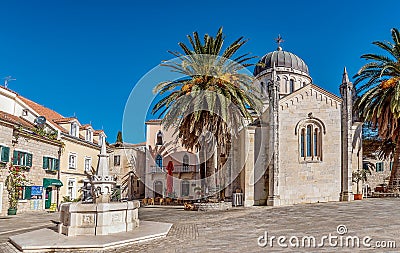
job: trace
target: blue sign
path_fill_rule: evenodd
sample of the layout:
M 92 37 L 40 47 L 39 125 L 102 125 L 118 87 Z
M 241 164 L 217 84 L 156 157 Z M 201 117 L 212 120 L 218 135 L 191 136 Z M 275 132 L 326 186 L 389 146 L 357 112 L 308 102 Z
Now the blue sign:
M 43 193 L 43 187 L 41 186 L 31 186 L 31 196 L 41 196 Z

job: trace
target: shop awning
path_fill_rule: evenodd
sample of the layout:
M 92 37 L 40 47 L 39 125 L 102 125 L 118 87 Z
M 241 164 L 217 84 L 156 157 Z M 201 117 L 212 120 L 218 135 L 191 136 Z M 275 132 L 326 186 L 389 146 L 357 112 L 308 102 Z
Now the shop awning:
M 59 180 L 58 179 L 44 178 L 43 181 L 43 188 L 46 188 L 52 186 L 59 187 L 63 186 L 62 182 Z

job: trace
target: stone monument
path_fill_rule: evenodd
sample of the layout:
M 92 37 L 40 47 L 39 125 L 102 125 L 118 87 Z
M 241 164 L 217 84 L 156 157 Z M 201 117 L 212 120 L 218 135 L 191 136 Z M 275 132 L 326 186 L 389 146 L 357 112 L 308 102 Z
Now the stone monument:
M 140 206 L 140 202 L 135 200 L 124 202 L 111 202 L 111 195 L 116 183 L 115 179 L 109 175 L 108 158 L 105 142 L 103 143 L 100 154 L 98 155 L 99 159 L 96 174 L 92 176 L 91 185 L 95 196 L 93 196 L 93 203 L 87 203 L 79 202 L 62 204 L 60 210 L 60 218 L 59 233 L 69 236 L 84 235 L 106 235 L 116 233 L 132 231 L 134 228 L 139 226 L 138 210 Z

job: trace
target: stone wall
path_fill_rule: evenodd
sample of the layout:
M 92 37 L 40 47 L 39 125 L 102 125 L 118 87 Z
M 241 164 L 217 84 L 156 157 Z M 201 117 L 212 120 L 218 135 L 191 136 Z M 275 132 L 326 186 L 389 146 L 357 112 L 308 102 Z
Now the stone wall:
M 381 160 L 376 158 L 368 158 L 363 161 L 364 162 L 370 162 L 375 165 L 375 168 L 371 168 L 371 175 L 367 175 L 368 182 L 367 180 L 366 184 L 370 187 L 372 193 L 378 185 L 384 183 L 388 184 L 391 171 L 391 162 L 389 159 L 385 160 Z M 383 171 L 376 171 L 376 170 L 376 163 L 381 162 L 383 163 Z M 356 193 L 356 186 L 357 185 L 353 184 L 353 192 Z M 360 181 L 360 193 L 363 184 Z
M 117 147 L 111 147 L 112 151 L 109 158 L 110 175 L 117 177 L 117 185 L 121 185 L 123 179 L 131 170 L 135 169 L 137 177 L 134 178 L 133 186 L 133 190 L 135 199 L 143 198 L 145 190 L 144 186 L 145 170 L 145 152 L 139 150 L 135 147 L 128 145 L 122 144 L 125 146 Z M 120 156 L 120 164 L 114 164 L 115 156 Z M 127 191 L 122 193 L 122 197 L 127 197 Z M 133 156 L 135 164 L 130 164 Z
M 292 93 L 280 101 L 279 116 L 280 121 L 279 132 L 280 136 L 279 161 L 279 188 L 281 205 L 287 205 L 299 203 L 307 203 L 331 201 L 338 201 L 341 188 L 341 125 L 340 100 L 334 96 L 309 86 L 304 88 L 298 92 Z M 310 118 L 316 118 L 320 120 L 325 127 L 325 133 L 322 133 L 322 161 L 305 161 L 300 156 L 299 133 L 296 133 L 296 126 L 302 121 Z
M 156 181 L 162 182 L 163 195 L 165 198 L 166 182 L 166 168 L 169 162 L 172 161 L 175 167 L 173 174 L 173 192 L 175 193 L 175 197 L 183 197 L 181 187 L 183 180 L 189 180 L 189 196 L 183 196 L 192 199 L 196 199 L 197 195 L 194 189 L 201 186 L 200 179 L 200 162 L 196 154 L 187 150 L 178 144 L 174 144 L 175 138 L 173 128 L 166 129 L 162 128 L 161 121 L 157 120 L 146 122 L 146 150 L 145 157 L 146 165 L 144 173 L 145 183 L 145 197 L 153 197 L 156 195 L 154 191 Z M 183 160 L 184 155 L 187 155 L 189 160 L 189 172 L 182 172 Z M 213 158 L 212 156 L 207 159 L 207 175 L 214 171 L 213 166 Z M 162 169 L 156 166 L 155 158 L 159 153 L 162 157 L 163 168 Z M 163 145 L 156 145 L 157 134 L 161 131 L 162 135 Z M 214 181 L 209 179 L 208 184 L 212 189 Z
M 10 148 L 10 162 L 12 159 L 14 150 L 25 151 L 32 154 L 32 167 L 25 172 L 26 177 L 29 181 L 28 186 L 43 186 L 43 179 L 45 178 L 58 179 L 58 172 L 50 172 L 43 169 L 43 158 L 44 156 L 58 159 L 61 146 L 58 142 L 49 141 L 36 136 L 31 136 L 26 134 L 15 132 L 13 138 L 13 130 L 10 126 L 0 125 L 0 142 Z M 41 200 L 19 200 L 18 207 L 18 212 L 23 212 L 35 210 L 44 210 L 44 193 Z M 1 215 L 5 215 L 7 213 L 8 203 L 7 191 L 4 186 L 2 194 L 2 198 Z M 8 170 L 3 167 L 0 172 L 0 183 L 4 183 L 5 179 L 8 174 Z M 57 203 L 57 190 L 55 187 L 52 192 L 52 203 Z
M 8 174 L 8 170 L 5 168 L 6 164 L 2 163 L 1 165 L 0 172 L 0 192 L 1 196 L 0 201 L 0 214 L 4 216 L 7 212 L 8 206 L 8 202 L 7 191 L 4 183 L 6 178 Z M 4 124 L 0 124 L 0 144 L 3 146 L 9 147 L 10 149 L 10 154 L 11 152 L 12 144 L 12 140 L 13 130 L 12 125 Z
M 232 202 L 224 202 L 212 203 L 208 202 L 210 203 L 194 203 L 195 208 L 199 211 L 223 211 L 228 210 L 232 208 Z
M 262 116 L 262 119 L 260 127 L 257 127 L 255 131 L 255 152 L 254 157 L 255 161 L 254 172 L 254 178 L 255 182 L 254 191 L 254 205 L 266 205 L 268 196 L 269 184 L 269 172 L 268 168 L 269 164 L 269 160 L 271 155 L 269 152 L 270 148 L 270 142 L 267 140 L 270 140 L 270 128 L 269 124 L 267 124 L 269 116 L 269 109 L 267 108 L 265 112 Z

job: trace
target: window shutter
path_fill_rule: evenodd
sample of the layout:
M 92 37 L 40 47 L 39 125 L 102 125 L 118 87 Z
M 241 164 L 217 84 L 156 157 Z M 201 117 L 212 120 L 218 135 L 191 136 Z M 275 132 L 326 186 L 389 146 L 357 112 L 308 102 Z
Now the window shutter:
M 10 148 L 8 147 L 1 147 L 1 162 L 8 162 L 9 160 L 9 154 Z
M 45 169 L 45 170 L 50 168 L 47 167 L 49 167 L 48 163 L 48 159 L 50 158 L 47 157 L 43 157 L 43 169 Z
M 55 164 L 54 169 L 55 170 L 57 170 L 58 172 L 59 168 L 59 159 L 54 159 Z
M 13 155 L 13 165 L 17 165 L 18 164 L 18 160 L 19 152 L 14 150 Z
M 27 159 L 26 166 L 28 167 L 32 167 L 32 157 L 33 159 L 32 154 L 28 154 L 30 153 L 26 154 L 27 155 Z
M 25 186 L 25 192 L 24 199 L 31 199 L 31 186 Z

